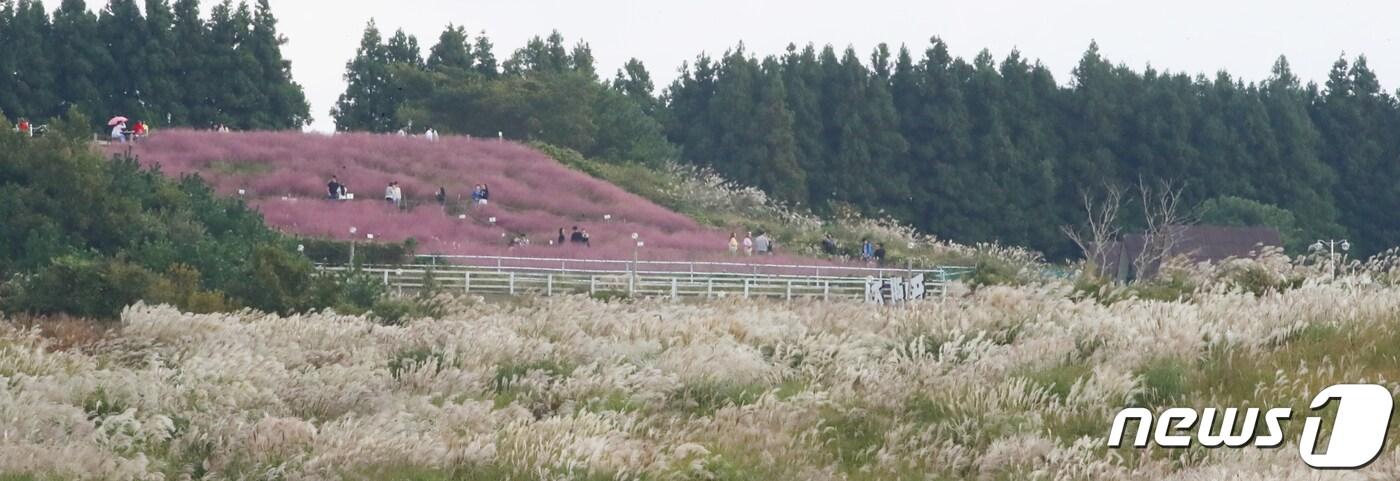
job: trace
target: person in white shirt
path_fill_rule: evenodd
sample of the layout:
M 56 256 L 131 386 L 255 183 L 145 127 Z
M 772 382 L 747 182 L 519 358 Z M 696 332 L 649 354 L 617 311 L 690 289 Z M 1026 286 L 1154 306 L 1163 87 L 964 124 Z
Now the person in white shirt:
M 115 126 L 111 132 L 111 139 L 120 143 L 126 143 L 126 135 L 125 137 L 126 123 L 120 123 Z
M 747 233 L 745 238 L 742 240 L 745 256 L 752 256 L 754 249 L 754 242 L 751 236 L 751 233 Z

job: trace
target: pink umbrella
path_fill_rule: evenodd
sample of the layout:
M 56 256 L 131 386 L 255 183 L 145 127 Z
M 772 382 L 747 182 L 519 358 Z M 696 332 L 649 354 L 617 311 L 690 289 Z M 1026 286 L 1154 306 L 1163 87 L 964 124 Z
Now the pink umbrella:
M 116 116 L 108 121 L 108 126 L 113 126 L 124 123 L 128 122 L 129 118 L 122 116 Z

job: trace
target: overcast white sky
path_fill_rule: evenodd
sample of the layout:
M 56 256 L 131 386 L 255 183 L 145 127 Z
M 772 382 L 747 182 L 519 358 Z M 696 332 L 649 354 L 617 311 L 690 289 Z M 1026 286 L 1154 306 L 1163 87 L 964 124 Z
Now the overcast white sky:
M 1149 63 L 1161 70 L 1212 73 L 1223 68 L 1247 80 L 1264 79 L 1277 55 L 1287 55 L 1300 78 L 1322 81 L 1340 53 L 1365 54 L 1387 88 L 1400 86 L 1400 54 L 1394 41 L 1400 2 L 1380 0 L 1333 2 L 1290 0 L 1186 0 L 1160 1 L 1098 0 L 1027 1 L 997 0 L 953 1 L 872 0 L 838 2 L 819 0 L 715 0 L 693 1 L 626 0 L 271 0 L 289 44 L 285 47 L 297 80 L 306 88 L 317 130 L 333 130 L 328 112 L 343 89 L 343 65 L 352 57 L 366 21 L 374 17 L 386 36 L 398 27 L 418 37 L 425 53 L 448 22 L 466 26 L 471 33 L 485 30 L 496 45 L 496 56 L 502 60 L 531 36 L 559 29 L 571 44 L 581 37 L 591 43 L 601 75 L 609 76 L 630 57 L 639 57 L 653 74 L 659 89 L 670 82 L 680 64 L 703 51 L 718 55 L 741 40 L 759 56 L 780 53 L 789 42 L 856 46 L 864 58 L 876 43 L 906 44 L 919 53 L 932 35 L 942 36 L 956 54 L 969 59 L 985 47 L 999 59 L 1014 47 L 1049 66 L 1062 84 L 1092 38 L 1108 58 L 1139 68 Z

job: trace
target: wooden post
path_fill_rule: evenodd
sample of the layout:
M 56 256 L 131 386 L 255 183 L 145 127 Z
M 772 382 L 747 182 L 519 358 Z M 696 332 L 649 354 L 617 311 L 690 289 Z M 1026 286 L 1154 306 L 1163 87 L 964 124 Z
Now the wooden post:
M 709 278 L 711 279 L 707 279 L 706 299 L 713 299 L 713 278 Z
M 792 297 L 792 287 L 793 283 L 792 279 L 787 281 L 785 299 L 791 301 Z
M 471 271 L 464 271 L 464 293 L 470 293 L 471 281 Z
M 751 279 L 745 278 L 744 281 L 744 296 L 747 300 L 750 296 L 750 285 Z
M 671 283 L 671 297 L 673 301 L 678 300 L 678 292 L 677 279 L 672 276 Z
M 515 272 L 511 272 L 509 275 L 509 293 L 514 296 L 515 293 Z
M 546 296 L 552 296 L 553 276 L 552 274 L 548 274 L 547 279 L 547 291 Z
M 830 299 L 830 281 L 823 281 L 824 292 L 823 293 L 824 300 L 829 301 Z
M 596 293 L 596 277 L 593 275 L 589 275 L 589 292 L 590 296 L 595 295 Z

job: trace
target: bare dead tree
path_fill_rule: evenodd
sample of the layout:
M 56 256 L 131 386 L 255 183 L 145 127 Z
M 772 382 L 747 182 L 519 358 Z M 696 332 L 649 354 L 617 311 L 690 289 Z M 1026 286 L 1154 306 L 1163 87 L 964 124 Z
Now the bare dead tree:
M 1086 261 L 1086 272 L 1092 275 L 1101 275 L 1100 269 L 1107 265 L 1110 253 L 1121 232 L 1118 220 L 1125 192 L 1123 188 L 1112 185 L 1105 185 L 1102 196 L 1096 196 L 1087 191 L 1080 191 L 1087 217 L 1085 224 L 1078 228 L 1067 225 L 1061 227 L 1062 232 L 1081 250 Z
M 1148 279 L 1156 275 L 1156 271 L 1162 262 L 1172 255 L 1181 254 L 1175 251 L 1182 241 L 1187 226 L 1195 223 L 1198 214 L 1185 207 L 1182 201 L 1184 186 L 1172 181 L 1159 181 L 1155 187 L 1139 177 L 1137 188 L 1141 200 L 1145 224 L 1143 236 L 1144 246 L 1133 261 L 1135 271 L 1141 279 Z

